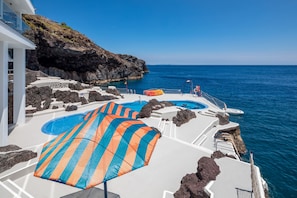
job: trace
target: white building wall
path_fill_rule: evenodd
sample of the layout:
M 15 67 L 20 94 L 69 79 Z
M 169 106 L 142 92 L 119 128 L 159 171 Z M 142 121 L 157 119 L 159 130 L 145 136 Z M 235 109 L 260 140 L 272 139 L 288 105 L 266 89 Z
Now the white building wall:
M 19 48 L 14 48 L 14 81 L 14 91 L 13 96 L 14 94 L 13 107 L 13 120 L 14 124 L 20 125 L 25 123 L 25 58 L 26 54 L 25 53 L 25 49 Z
M 3 146 L 8 144 L 8 43 L 4 41 L 0 41 L 0 94 L 1 92 L 0 99 L 0 146 Z

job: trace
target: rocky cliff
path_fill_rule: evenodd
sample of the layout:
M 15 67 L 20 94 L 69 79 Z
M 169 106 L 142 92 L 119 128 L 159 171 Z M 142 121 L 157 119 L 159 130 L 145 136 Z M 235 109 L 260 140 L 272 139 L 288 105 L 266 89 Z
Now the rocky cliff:
M 147 72 L 147 68 L 144 61 L 129 55 L 120 55 L 112 53 L 98 46 L 85 36 L 63 23 L 58 23 L 37 15 L 23 15 L 24 21 L 28 24 L 31 29 L 24 33 L 25 36 L 35 43 L 37 47 L 36 50 L 27 52 L 27 68 L 34 70 L 40 70 L 45 73 L 52 76 L 58 76 L 65 79 L 71 79 L 83 82 L 97 84 L 128 79 L 138 79 L 143 77 L 143 73 Z

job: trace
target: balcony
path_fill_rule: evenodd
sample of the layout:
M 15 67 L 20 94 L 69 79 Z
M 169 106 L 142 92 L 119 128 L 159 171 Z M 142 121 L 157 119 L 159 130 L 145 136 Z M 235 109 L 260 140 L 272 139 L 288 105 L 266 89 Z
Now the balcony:
M 9 26 L 20 33 L 22 33 L 30 28 L 23 22 L 22 17 L 22 13 L 20 12 L 15 12 L 12 8 L 12 7 L 14 4 L 10 3 L 9 4 L 5 2 L 2 0 L 0 0 L 0 20 L 2 21 Z M 17 8 L 16 6 L 15 9 Z M 9 6 L 10 4 L 11 6 Z

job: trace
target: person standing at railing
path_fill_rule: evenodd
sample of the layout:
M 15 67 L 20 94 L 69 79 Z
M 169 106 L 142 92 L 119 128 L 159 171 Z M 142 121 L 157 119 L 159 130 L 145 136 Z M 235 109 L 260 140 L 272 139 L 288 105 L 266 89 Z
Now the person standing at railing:
M 199 85 L 196 85 L 195 89 L 194 90 L 195 95 L 201 96 L 201 90 Z

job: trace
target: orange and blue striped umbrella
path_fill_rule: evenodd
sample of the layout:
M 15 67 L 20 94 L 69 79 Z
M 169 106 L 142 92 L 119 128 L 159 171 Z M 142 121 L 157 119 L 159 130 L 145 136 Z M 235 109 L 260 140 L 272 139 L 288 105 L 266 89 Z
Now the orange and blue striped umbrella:
M 106 104 L 89 112 L 85 117 L 84 120 L 89 119 L 89 117 L 94 116 L 99 112 L 109 114 L 117 115 L 128 118 L 136 119 L 139 113 L 139 112 L 133 110 L 127 107 L 124 107 L 123 105 L 112 102 L 110 102 Z
M 34 175 L 35 176 L 63 183 L 83 189 L 88 189 L 101 183 L 129 172 L 144 166 L 148 164 L 153 151 L 160 134 L 139 120 L 127 118 L 116 115 L 111 115 L 97 112 L 97 116 L 93 116 L 79 124 L 72 129 L 58 136 L 44 145 Z

